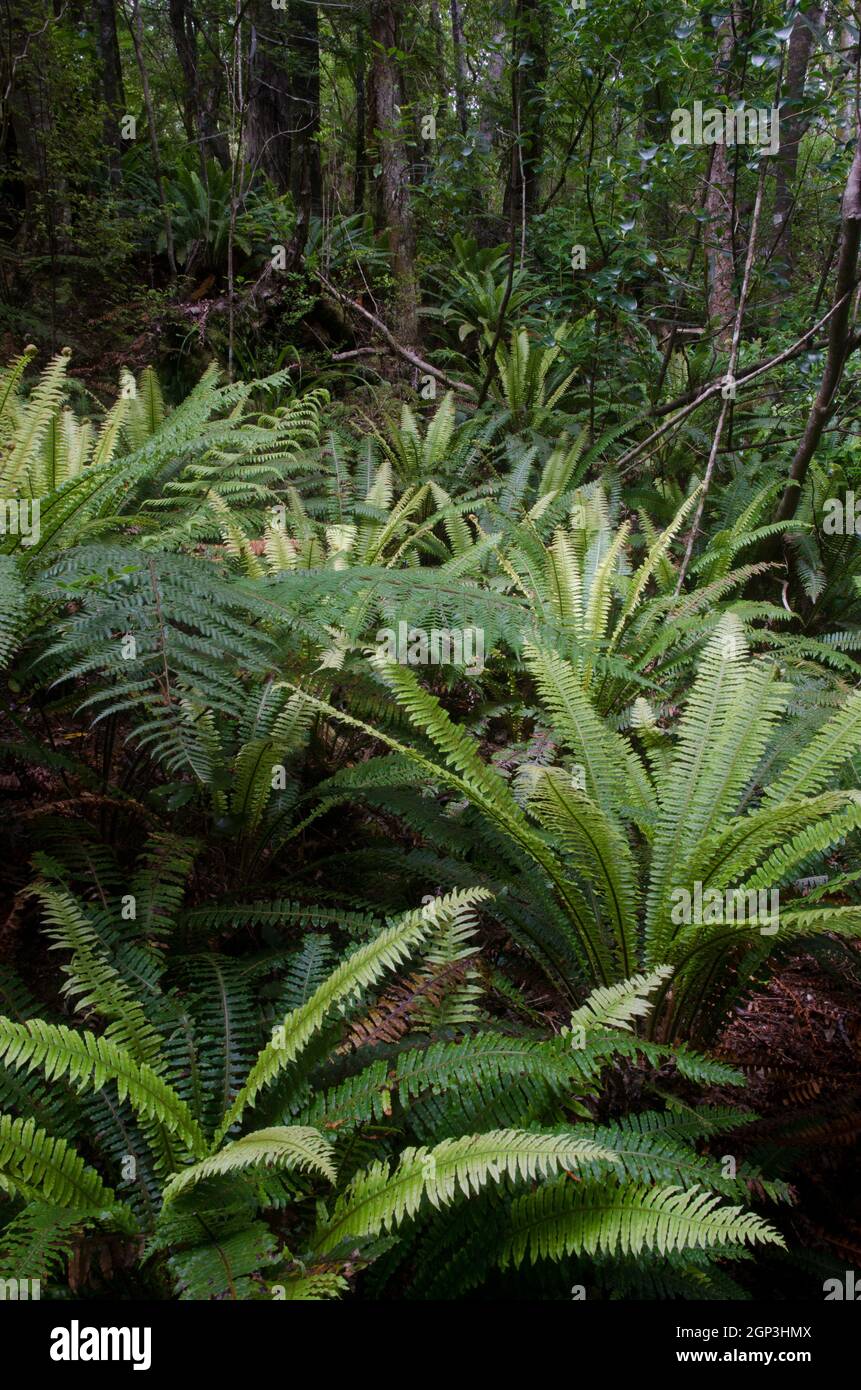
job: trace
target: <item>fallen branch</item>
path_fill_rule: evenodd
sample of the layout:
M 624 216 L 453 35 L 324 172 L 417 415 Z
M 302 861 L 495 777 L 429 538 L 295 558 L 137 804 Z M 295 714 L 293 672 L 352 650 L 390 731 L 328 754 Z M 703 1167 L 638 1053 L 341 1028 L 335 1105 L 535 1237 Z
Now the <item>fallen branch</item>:
M 393 350 L 423 373 L 428 374 L 441 382 L 450 389 L 475 395 L 475 388 L 467 383 L 461 382 L 453 379 L 420 357 L 411 349 L 400 344 L 385 324 L 375 315 L 358 302 L 335 288 L 323 275 L 318 272 L 317 278 L 325 289 L 340 303 L 352 309 L 372 325 Z
M 352 359 L 363 356 L 372 356 L 387 355 L 388 349 L 378 347 L 366 346 L 338 353 L 333 353 L 330 359 L 334 362 L 339 362 Z

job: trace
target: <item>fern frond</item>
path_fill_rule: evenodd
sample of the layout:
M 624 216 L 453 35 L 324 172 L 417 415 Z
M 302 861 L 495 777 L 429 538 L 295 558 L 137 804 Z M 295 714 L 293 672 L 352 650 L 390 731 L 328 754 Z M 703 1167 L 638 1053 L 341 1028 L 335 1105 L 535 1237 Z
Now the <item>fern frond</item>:
M 331 1216 L 318 1227 L 313 1247 L 322 1254 L 334 1249 L 344 1240 L 370 1236 L 389 1229 L 417 1213 L 425 1196 L 432 1207 L 440 1208 L 462 1196 L 467 1198 L 478 1192 L 489 1182 L 498 1183 L 503 1176 L 515 1181 L 529 1181 L 562 1168 L 575 1168 L 580 1161 L 614 1161 L 611 1153 L 592 1141 L 570 1134 L 560 1136 L 505 1130 L 443 1141 L 432 1148 L 407 1149 L 393 1172 L 386 1162 L 377 1163 L 360 1173 L 336 1204 Z
M 337 1176 L 332 1160 L 332 1147 L 317 1130 L 307 1127 L 293 1126 L 256 1130 L 230 1143 L 218 1152 L 196 1164 L 175 1174 L 166 1185 L 163 1195 L 165 1202 L 171 1202 L 198 1183 L 214 1176 L 261 1167 L 274 1169 L 291 1168 L 318 1172 L 334 1183 Z
M 571 1014 L 571 1028 L 583 1027 L 586 1031 L 597 1028 L 615 1028 L 630 1032 L 633 1020 L 647 1016 L 651 1007 L 647 999 L 672 976 L 673 971 L 671 966 L 660 966 L 645 974 L 636 975 L 615 985 L 595 988 L 581 1007 Z
M 511 1232 L 507 1237 L 499 1260 L 503 1267 L 520 1265 L 524 1260 L 561 1259 L 574 1254 L 615 1256 L 637 1254 L 650 1249 L 664 1255 L 689 1248 L 728 1247 L 762 1244 L 783 1245 L 782 1237 L 759 1217 L 740 1208 L 720 1205 L 720 1198 L 695 1188 L 628 1186 L 605 1182 L 600 1188 L 592 1184 L 575 1184 L 563 1179 L 516 1199 L 510 1212 Z
M 99 1177 L 63 1139 L 53 1137 L 38 1127 L 33 1119 L 21 1119 L 0 1113 L 0 1175 L 30 1200 L 37 1200 L 76 1210 L 92 1212 L 118 1207 L 118 1199 Z
M 410 912 L 350 955 L 327 979 L 307 1002 L 285 1017 L 276 1037 L 259 1055 L 238 1095 L 229 1109 L 218 1131 L 217 1142 L 231 1128 L 264 1087 L 268 1086 L 300 1053 L 323 1024 L 333 1009 L 353 998 L 388 971 L 396 968 L 442 919 L 463 905 L 480 901 L 489 895 L 482 889 L 471 889 L 434 900 L 419 911 Z
M 20 1025 L 0 1017 L 0 1060 L 7 1066 L 43 1069 L 48 1079 L 67 1077 L 78 1090 L 100 1090 L 108 1080 L 115 1082 L 121 1100 L 128 1098 L 135 1111 L 143 1117 L 155 1120 L 177 1135 L 194 1156 L 202 1156 L 208 1148 L 202 1133 L 188 1108 L 165 1081 L 146 1065 L 138 1062 L 124 1049 L 107 1038 L 34 1019 Z

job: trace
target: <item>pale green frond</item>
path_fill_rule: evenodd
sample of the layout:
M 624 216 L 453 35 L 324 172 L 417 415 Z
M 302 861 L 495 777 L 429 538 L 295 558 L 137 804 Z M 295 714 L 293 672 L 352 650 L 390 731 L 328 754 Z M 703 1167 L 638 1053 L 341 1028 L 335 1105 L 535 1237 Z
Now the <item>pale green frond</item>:
M 572 629 L 576 639 L 582 641 L 586 632 L 583 610 L 583 589 L 582 576 L 575 551 L 570 539 L 563 530 L 559 529 L 546 552 L 545 582 L 551 606 L 563 625 Z
M 766 791 L 768 801 L 800 799 L 825 788 L 833 775 L 861 746 L 861 691 L 852 691 L 843 705 L 817 732 Z
M 116 1196 L 65 1140 L 49 1135 L 30 1118 L 22 1119 L 0 1113 L 0 1175 L 25 1197 L 83 1211 L 96 1211 L 113 1208 L 119 1204 Z
M 425 468 L 428 472 L 439 469 L 445 462 L 447 452 L 450 446 L 455 424 L 455 405 L 453 392 L 449 391 L 443 397 L 426 431 L 423 449 L 423 460 Z
M 105 1037 L 34 1019 L 21 1024 L 0 1016 L 0 1062 L 10 1067 L 42 1070 L 48 1081 L 66 1077 L 76 1089 L 99 1091 L 109 1080 L 115 1083 L 121 1101 L 126 1099 L 142 1118 L 155 1120 L 176 1135 L 194 1156 L 202 1156 L 208 1147 L 199 1127 L 187 1105 L 165 1081 L 147 1065 L 137 1062 L 128 1051 Z
M 305 1274 L 294 1274 L 281 1278 L 273 1283 L 272 1288 L 277 1291 L 276 1297 L 282 1301 L 321 1301 L 336 1298 L 349 1291 L 349 1284 L 345 1276 L 329 1271 L 322 1271 Z
M 630 524 L 626 523 L 619 527 L 603 559 L 597 567 L 589 588 L 585 619 L 586 630 L 592 642 L 596 643 L 604 639 L 610 615 L 612 596 L 611 580 L 616 571 L 618 560 L 627 541 L 630 529 Z
M 625 806 L 636 807 L 648 812 L 653 805 L 653 794 L 645 771 L 636 756 L 620 735 L 611 730 L 601 718 L 581 686 L 574 670 L 558 653 L 528 643 L 524 647 L 525 662 L 536 682 L 544 704 L 552 714 L 556 730 L 575 760 L 584 766 L 586 775 L 585 791 L 608 813 Z
M 477 902 L 490 896 L 485 890 L 471 889 L 450 894 L 427 904 L 420 910 L 407 913 L 358 949 L 338 966 L 307 1002 L 286 1016 L 273 1039 L 259 1055 L 244 1085 L 225 1116 L 217 1137 L 222 1137 L 254 1101 L 262 1089 L 270 1084 L 299 1054 L 337 1006 L 355 998 L 384 974 L 400 965 L 446 914 L 454 913 L 462 904 Z
M 432 1148 L 406 1149 L 393 1171 L 386 1162 L 376 1162 L 357 1176 L 319 1227 L 313 1246 L 320 1253 L 328 1252 L 347 1239 L 359 1239 L 392 1229 L 418 1212 L 425 1197 L 433 1208 L 441 1208 L 462 1197 L 470 1198 L 487 1185 L 508 1178 L 514 1181 L 531 1181 L 562 1169 L 576 1168 L 579 1162 L 616 1162 L 611 1152 L 593 1141 L 572 1134 L 552 1135 L 513 1130 L 500 1130 L 443 1141 Z
M 303 1125 L 256 1130 L 230 1143 L 218 1152 L 196 1164 L 182 1170 L 170 1179 L 163 1192 L 164 1202 L 170 1202 L 203 1180 L 233 1172 L 261 1168 L 276 1170 L 293 1169 L 318 1172 L 334 1184 L 337 1176 L 333 1161 L 332 1145 L 315 1129 Z
M 631 578 L 628 588 L 627 595 L 608 646 L 608 652 L 612 652 L 619 640 L 629 619 L 638 606 L 653 574 L 666 564 L 670 546 L 699 495 L 701 489 L 701 485 L 692 491 L 677 512 L 671 523 L 665 529 L 658 540 L 652 544 L 642 564 Z
M 745 676 L 747 647 L 740 621 L 728 613 L 721 620 L 703 654 L 698 675 L 687 701 L 686 710 L 678 730 L 676 755 L 658 786 L 660 814 L 653 847 L 653 865 L 649 888 L 647 930 L 657 941 L 665 922 L 669 889 L 676 882 L 677 864 L 690 850 L 697 832 L 696 813 L 708 804 L 702 789 L 709 776 L 720 772 L 711 760 L 713 748 L 740 707 L 740 696 Z
M 616 822 L 582 791 L 571 786 L 571 777 L 560 768 L 534 768 L 529 797 L 529 808 L 553 834 L 577 868 L 600 895 L 623 976 L 629 975 L 636 963 L 636 919 L 638 870 L 629 847 Z
M 15 557 L 11 555 L 0 555 L 0 669 L 5 669 L 16 652 L 25 629 L 28 617 L 27 600 L 27 590 Z
M 836 817 L 835 826 L 843 825 L 847 829 L 856 824 L 861 811 L 857 806 L 857 792 L 827 792 L 800 802 L 768 802 L 744 816 L 735 817 L 726 825 L 701 841 L 688 871 L 706 887 L 723 888 L 733 883 L 746 881 L 749 874 L 766 860 L 771 849 L 794 843 L 798 835 L 809 827 L 819 828 Z M 823 848 L 835 841 L 826 838 Z M 778 880 L 770 879 L 769 886 Z
M 20 418 L 13 435 L 11 447 L 2 462 L 0 478 L 5 496 L 23 490 L 37 495 L 47 488 L 38 485 L 43 479 L 39 451 L 61 408 L 66 385 L 66 376 L 71 350 L 66 349 L 54 357 L 42 373 L 38 382 L 20 411 Z
M 650 996 L 670 979 L 673 973 L 672 967 L 664 965 L 656 968 L 645 974 L 639 974 L 608 987 L 600 987 L 593 990 L 582 1006 L 571 1014 L 571 1029 L 581 1027 L 588 1031 L 597 1028 L 616 1028 L 632 1032 L 631 1024 L 633 1020 L 647 1016 L 651 1012 Z
M 129 399 L 120 395 L 104 418 L 93 446 L 91 455 L 88 461 L 91 467 L 112 461 L 119 446 L 124 425 L 128 414 L 129 406 Z
M 148 1020 L 141 1002 L 108 958 L 102 942 L 73 895 L 38 880 L 29 891 L 41 904 L 53 950 L 69 951 L 71 960 L 60 968 L 67 978 L 61 992 L 75 1001 L 77 1009 L 91 1011 L 110 1023 L 105 1036 L 120 1045 L 139 1061 L 147 1063 L 156 1072 L 163 1068 L 163 1042 L 158 1032 Z

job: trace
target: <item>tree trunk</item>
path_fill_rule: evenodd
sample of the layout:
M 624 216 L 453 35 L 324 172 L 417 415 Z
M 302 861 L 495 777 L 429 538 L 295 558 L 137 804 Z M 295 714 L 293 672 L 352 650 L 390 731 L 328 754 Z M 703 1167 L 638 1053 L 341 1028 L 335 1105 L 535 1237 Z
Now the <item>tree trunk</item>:
M 517 156 L 513 162 L 505 200 L 506 215 L 521 220 L 522 230 L 538 207 L 540 170 L 543 153 L 544 87 L 548 69 L 546 39 L 546 20 L 542 0 L 517 0 L 512 35 L 512 63 L 514 67 L 514 137 L 517 144 Z
M 734 289 L 734 256 L 732 227 L 733 177 L 725 143 L 717 143 L 713 148 L 707 184 L 705 207 L 704 245 L 706 260 L 708 318 L 715 331 L 715 341 L 718 349 L 729 351 L 736 308 Z M 727 15 L 717 32 L 718 48 L 716 62 L 719 92 L 726 94 L 729 87 L 729 72 L 734 54 L 732 17 Z
M 290 53 L 289 68 L 290 78 L 292 149 L 290 163 L 290 188 L 301 219 L 306 223 L 310 216 L 322 216 L 322 178 L 319 139 L 320 127 L 320 61 L 318 4 L 313 0 L 291 0 L 289 13 Z
M 380 170 L 377 182 L 376 217 L 378 230 L 387 229 L 389 233 L 393 270 L 397 281 L 396 300 L 398 334 L 405 343 L 418 343 L 418 290 L 415 265 L 416 239 L 409 192 L 409 164 L 401 126 L 402 82 L 392 51 L 400 48 L 400 22 L 405 0 L 373 0 L 371 11 L 371 37 L 373 52 L 369 113 L 373 126 Z
M 803 112 L 804 92 L 808 67 L 813 44 L 814 30 L 822 23 L 822 11 L 817 3 L 809 6 L 805 14 L 797 13 L 788 45 L 786 76 L 779 118 L 780 135 L 774 208 L 776 261 L 788 271 L 791 267 L 793 258 L 789 220 L 794 198 L 794 187 L 800 142 L 807 128 L 808 121 Z
M 356 54 L 355 83 L 356 105 L 354 157 L 354 192 L 353 203 L 355 213 L 364 212 L 367 165 L 366 150 L 366 125 L 367 121 L 366 98 L 366 78 L 365 33 L 360 20 L 356 26 Z
M 506 64 L 506 49 L 507 29 L 501 26 L 494 34 L 489 47 L 490 51 L 480 105 L 478 125 L 479 145 L 483 152 L 488 153 L 498 144 L 500 96 Z
M 200 132 L 202 146 L 207 156 L 213 155 L 225 171 L 231 166 L 231 153 L 224 122 L 226 114 L 226 70 L 220 43 L 220 32 L 217 20 L 211 16 L 206 21 L 198 15 L 195 19 L 195 32 L 201 39 L 197 60 Z
M 291 187 L 291 127 L 292 113 L 288 50 L 288 28 L 284 12 L 273 10 L 268 0 L 255 0 L 250 13 L 251 29 L 249 56 L 248 100 L 245 130 L 246 159 L 254 171 L 260 170 L 270 178 L 280 193 L 286 193 Z
M 465 48 L 463 30 L 462 9 L 459 0 L 451 0 L 450 4 L 455 86 L 455 100 L 458 125 L 462 135 L 466 136 L 468 124 L 468 117 L 466 93 L 466 77 Z
M 844 91 L 842 115 L 841 141 L 846 145 L 856 137 L 856 105 L 857 93 L 856 88 L 858 61 L 858 48 L 857 35 L 851 23 L 847 22 L 842 25 L 840 37 L 841 65 L 844 76 Z
M 830 319 L 826 360 L 821 383 L 791 465 L 789 484 L 784 492 L 775 517 L 776 521 L 788 520 L 794 516 L 810 462 L 820 441 L 822 434 L 836 407 L 837 394 L 847 359 L 856 345 L 850 332 L 850 321 L 853 293 L 856 283 L 859 246 L 861 242 L 861 138 L 857 138 L 853 161 L 843 198 L 841 236 L 833 300 L 835 310 Z
M 119 121 L 126 110 L 121 62 L 116 23 L 115 0 L 96 0 L 96 40 L 101 72 L 101 88 L 105 109 L 103 133 L 107 154 L 107 164 L 108 176 L 111 183 L 118 184 L 121 176 L 120 157 L 123 146 Z
M 171 273 L 176 274 L 176 268 L 171 217 L 164 189 L 160 152 L 154 109 L 143 50 L 143 23 L 140 10 L 139 0 L 132 0 L 132 9 L 130 27 L 141 84 L 152 154 L 154 174 L 165 233 L 166 252 Z
M 225 135 L 218 130 L 218 114 L 222 103 L 224 82 L 218 53 L 211 50 L 212 38 L 199 49 L 200 21 L 189 7 L 188 0 L 168 0 L 169 18 L 182 77 L 182 116 L 188 139 L 198 143 L 201 167 L 205 177 L 206 160 L 214 156 L 226 170 L 230 161 L 228 143 Z
M 199 104 L 196 39 L 185 0 L 169 0 L 168 8 L 172 34 L 182 76 L 182 113 L 187 139 L 193 142 L 199 135 Z M 106 0 L 99 0 L 101 6 Z
M 0 31 L 2 62 L 0 69 L 0 134 L 2 138 L 3 170 L 0 216 L 4 232 L 10 237 L 20 234 L 22 240 L 36 244 L 35 229 L 39 222 L 40 190 L 46 183 L 44 153 L 47 124 L 47 104 L 37 72 L 33 70 L 32 51 L 36 41 L 18 4 L 12 4 Z M 48 222 L 47 210 L 43 221 Z

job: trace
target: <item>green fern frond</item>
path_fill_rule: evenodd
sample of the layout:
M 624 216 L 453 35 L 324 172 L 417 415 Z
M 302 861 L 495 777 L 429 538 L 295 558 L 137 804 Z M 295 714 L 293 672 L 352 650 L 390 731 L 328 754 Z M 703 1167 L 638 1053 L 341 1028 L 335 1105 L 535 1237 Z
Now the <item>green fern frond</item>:
M 387 972 L 397 967 L 434 928 L 463 905 L 479 902 L 489 895 L 482 889 L 471 889 L 434 900 L 419 911 L 407 913 L 399 921 L 381 931 L 377 937 L 355 950 L 327 979 L 307 1002 L 285 1017 L 273 1041 L 261 1052 L 251 1070 L 242 1089 L 228 1110 L 216 1137 L 218 1142 L 253 1102 L 262 1089 L 270 1084 L 300 1053 L 323 1024 L 333 1009 L 352 999 Z
M 762 1244 L 783 1245 L 782 1237 L 759 1217 L 740 1208 L 720 1205 L 720 1198 L 695 1188 L 627 1186 L 606 1181 L 599 1189 L 592 1184 L 576 1184 L 564 1179 L 516 1199 L 511 1209 L 511 1229 L 499 1258 L 503 1268 L 541 1259 L 559 1260 L 574 1254 L 621 1256 L 653 1250 L 663 1255 L 689 1248 L 728 1247 Z
M 588 1031 L 597 1028 L 616 1028 L 631 1032 L 632 1020 L 647 1016 L 651 1008 L 648 998 L 672 976 L 673 971 L 671 966 L 660 966 L 645 974 L 637 975 L 612 986 L 595 988 L 581 1007 L 571 1014 L 571 1029 L 581 1027 Z
M 294 1126 L 256 1130 L 232 1142 L 208 1158 L 174 1175 L 166 1185 L 163 1195 L 165 1202 L 170 1202 L 200 1182 L 215 1176 L 262 1167 L 274 1169 L 291 1168 L 318 1172 L 334 1183 L 337 1176 L 332 1160 L 332 1146 L 317 1130 L 307 1127 Z
M 187 1107 L 168 1084 L 149 1067 L 136 1061 L 127 1051 L 107 1038 L 34 1019 L 20 1025 L 0 1017 L 0 1060 L 7 1066 L 43 1069 L 48 1079 L 67 1077 L 78 1090 L 100 1090 L 109 1080 L 116 1083 L 120 1100 L 128 1098 L 135 1111 L 144 1118 L 156 1120 L 177 1136 L 194 1156 L 202 1156 L 208 1147 L 199 1127 Z
M 582 1161 L 614 1161 L 611 1153 L 592 1141 L 570 1134 L 559 1136 L 505 1130 L 443 1141 L 432 1148 L 407 1149 L 393 1172 L 387 1163 L 376 1163 L 359 1175 L 336 1204 L 331 1216 L 318 1227 L 313 1247 L 322 1254 L 332 1250 L 347 1238 L 357 1239 L 388 1230 L 417 1213 L 425 1197 L 434 1209 L 479 1192 L 486 1184 L 507 1177 L 514 1181 L 530 1181 L 563 1168 L 574 1168 Z
M 53 1137 L 38 1127 L 33 1119 L 21 1119 L 0 1113 L 0 1175 L 30 1200 L 37 1200 L 81 1211 L 94 1212 L 118 1207 L 118 1199 L 99 1177 L 63 1139 Z

